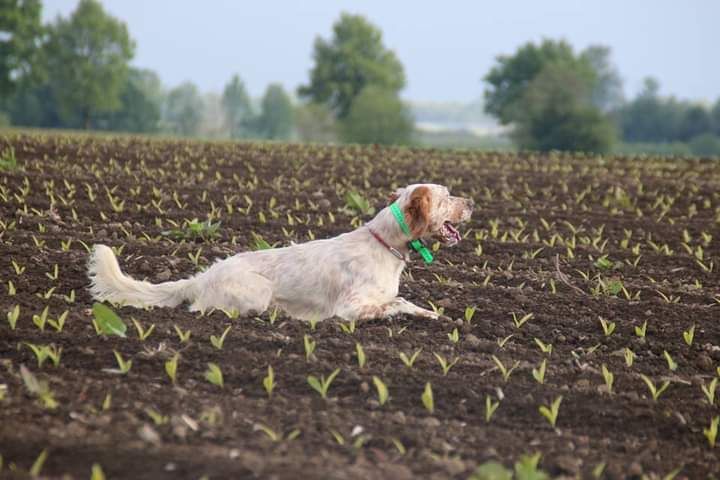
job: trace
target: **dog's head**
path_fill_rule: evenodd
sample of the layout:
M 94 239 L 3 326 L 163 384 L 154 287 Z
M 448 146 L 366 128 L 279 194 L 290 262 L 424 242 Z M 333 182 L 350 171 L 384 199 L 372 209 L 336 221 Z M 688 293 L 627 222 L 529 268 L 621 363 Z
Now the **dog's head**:
M 398 190 L 391 195 L 390 202 L 398 202 L 400 208 L 410 229 L 413 238 L 435 238 L 445 245 L 452 246 L 461 241 L 461 236 L 455 225 L 470 219 L 474 204 L 472 199 L 451 196 L 447 187 L 435 184 L 414 184 Z

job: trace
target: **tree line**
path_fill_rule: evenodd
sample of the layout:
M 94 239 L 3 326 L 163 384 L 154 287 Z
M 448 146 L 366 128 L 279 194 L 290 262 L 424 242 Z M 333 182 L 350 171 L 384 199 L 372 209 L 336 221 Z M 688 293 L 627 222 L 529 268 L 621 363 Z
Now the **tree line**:
M 104 130 L 242 139 L 265 139 L 400 144 L 413 143 L 414 123 L 408 107 L 399 96 L 407 81 L 401 61 L 383 43 L 381 31 L 363 16 L 344 14 L 334 23 L 331 38 L 315 39 L 311 77 L 291 95 L 279 84 L 268 85 L 261 99 L 252 100 L 239 73 L 230 77 L 221 94 L 202 94 L 192 81 L 167 89 L 154 71 L 131 66 L 136 46 L 124 23 L 106 13 L 98 0 L 81 0 L 68 18 L 59 17 L 45 26 L 40 22 L 41 0 L 4 0 L 0 10 L 0 76 L 0 123 L 36 127 Z M 509 129 L 511 137 L 518 148 L 545 151 L 554 149 L 606 152 L 618 149 L 618 144 L 641 145 L 646 149 L 671 150 L 667 153 L 720 154 L 720 99 L 711 106 L 659 96 L 659 83 L 648 78 L 641 93 L 629 101 L 624 98 L 622 83 L 606 46 L 593 46 L 577 53 L 566 41 L 549 39 L 521 46 L 514 54 L 498 56 L 492 69 L 485 75 L 485 109 Z

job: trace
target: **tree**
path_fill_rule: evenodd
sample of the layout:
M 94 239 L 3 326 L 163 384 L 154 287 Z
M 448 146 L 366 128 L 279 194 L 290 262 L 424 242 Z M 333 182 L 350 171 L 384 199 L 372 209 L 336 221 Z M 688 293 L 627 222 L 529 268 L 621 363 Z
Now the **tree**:
M 296 108 L 294 114 L 294 122 L 298 137 L 301 141 L 310 142 L 331 143 L 336 141 L 338 136 L 338 128 L 337 123 L 331 111 L 325 105 L 313 103 L 307 103 Z
M 172 133 L 183 136 L 192 136 L 197 134 L 201 123 L 202 118 L 203 102 L 196 86 L 190 82 L 186 82 L 168 92 L 165 104 L 163 115 L 163 120 L 165 124 L 165 128 Z
M 341 123 L 341 135 L 343 140 L 347 142 L 387 144 L 410 144 L 413 128 L 412 118 L 407 107 L 400 100 L 395 92 L 385 90 L 378 86 L 370 85 L 364 89 L 355 99 L 346 118 Z
M 713 128 L 716 135 L 720 137 L 720 98 L 718 98 L 711 112 L 711 115 L 713 124 Z
M 513 138 L 521 148 L 544 151 L 555 150 L 605 152 L 610 151 L 614 138 L 613 124 L 591 103 L 591 87 L 584 76 L 565 64 L 554 64 L 546 67 L 529 83 L 518 103 L 524 107 L 514 115 L 515 128 Z
M 383 44 L 381 31 L 362 16 L 343 13 L 333 27 L 333 37 L 329 42 L 319 37 L 315 40 L 313 57 L 315 63 L 311 73 L 309 84 L 298 89 L 299 96 L 313 102 L 327 105 L 340 120 L 346 117 L 356 96 L 368 85 L 374 85 L 393 93 L 398 93 L 405 85 L 405 75 L 401 64 L 393 51 L 387 49 Z
M 512 56 L 501 56 L 497 58 L 498 64 L 484 77 L 490 87 L 485 91 L 486 111 L 497 117 L 502 124 L 511 124 L 515 127 L 512 136 L 519 146 L 526 149 L 549 150 L 554 149 L 604 152 L 609 150 L 614 139 L 613 126 L 596 104 L 608 105 L 615 89 L 612 69 L 608 61 L 609 49 L 594 46 L 577 56 L 566 41 L 544 40 L 539 46 L 532 43 L 525 44 Z
M 253 119 L 253 113 L 251 103 L 244 84 L 238 75 L 234 75 L 228 84 L 225 86 L 222 97 L 222 105 L 225 115 L 231 138 L 235 139 L 240 138 L 248 138 L 250 135 L 250 130 Z
M 685 113 L 685 107 L 679 102 L 672 98 L 660 98 L 659 93 L 659 83 L 654 78 L 645 78 L 644 86 L 639 95 L 632 101 L 620 108 L 616 115 L 624 140 L 630 142 L 669 142 L 678 140 L 680 136 L 680 129 Z
M 159 130 L 160 112 L 162 101 L 162 86 L 158 75 L 150 70 L 131 68 L 128 77 L 121 94 L 121 108 L 113 112 L 100 115 L 96 123 L 98 128 L 107 130 L 142 133 L 155 133 Z
M 69 19 L 58 18 L 49 28 L 49 35 L 46 47 L 48 78 L 61 115 L 66 118 L 79 114 L 84 128 L 90 128 L 94 116 L 99 113 L 116 111 L 122 106 L 121 98 L 128 74 L 128 63 L 134 54 L 134 43 L 130 38 L 126 25 L 107 14 L 97 0 L 81 0 Z
M 293 119 L 293 109 L 291 101 L 289 97 L 280 84 L 271 84 L 267 88 L 261 102 L 262 109 L 260 115 L 256 121 L 256 131 L 261 137 L 269 139 L 289 139 L 292 133 Z
M 572 70 L 589 85 L 594 85 L 596 75 L 588 58 L 576 57 L 570 45 L 564 41 L 545 40 L 538 46 L 532 43 L 528 43 L 523 46 L 512 56 L 497 56 L 497 65 L 485 76 L 485 80 L 489 85 L 489 89 L 485 90 L 486 111 L 499 119 L 502 124 L 509 124 L 513 122 L 518 109 L 522 110 L 521 100 L 528 85 L 546 66 L 553 64 L 561 64 Z
M 688 141 L 699 135 L 712 132 L 713 123 L 710 111 L 701 105 L 690 105 L 683 113 L 678 133 L 680 141 Z
M 17 88 L 17 83 L 21 78 L 30 76 L 36 70 L 40 50 L 39 46 L 43 35 L 43 28 L 41 24 L 41 0 L 0 0 L 0 99 L 7 98 Z
M 624 103 L 624 98 L 622 80 L 617 69 L 610 60 L 611 51 L 609 47 L 597 45 L 588 47 L 581 53 L 580 58 L 591 66 L 595 73 L 595 81 L 591 96 L 592 103 L 603 112 L 608 112 L 618 108 Z

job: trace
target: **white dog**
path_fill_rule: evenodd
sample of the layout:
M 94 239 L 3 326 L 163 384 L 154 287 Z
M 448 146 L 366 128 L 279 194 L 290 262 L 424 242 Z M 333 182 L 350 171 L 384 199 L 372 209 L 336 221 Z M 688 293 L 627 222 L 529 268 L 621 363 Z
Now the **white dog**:
M 91 292 L 95 299 L 138 307 L 174 307 L 185 301 L 191 302 L 190 311 L 204 311 L 212 309 L 235 310 L 241 314 L 260 313 L 271 307 L 277 307 L 291 316 L 300 319 L 325 319 L 336 316 L 346 320 L 390 317 L 399 314 L 407 314 L 437 319 L 435 313 L 417 306 L 398 296 L 400 276 L 410 253 L 410 240 L 433 237 L 446 245 L 454 245 L 462 238 L 453 224 L 469 220 L 473 206 L 473 200 L 450 196 L 447 187 L 431 184 L 416 184 L 398 190 L 390 200 L 395 202 L 396 215 L 392 210 L 392 205 L 383 209 L 369 222 L 356 230 L 328 239 L 313 241 L 282 248 L 240 253 L 215 263 L 209 268 L 191 278 L 157 284 L 135 280 L 123 274 L 111 249 L 103 245 L 96 245 L 89 261 L 89 275 L 92 283 Z M 405 220 L 405 234 L 400 219 Z

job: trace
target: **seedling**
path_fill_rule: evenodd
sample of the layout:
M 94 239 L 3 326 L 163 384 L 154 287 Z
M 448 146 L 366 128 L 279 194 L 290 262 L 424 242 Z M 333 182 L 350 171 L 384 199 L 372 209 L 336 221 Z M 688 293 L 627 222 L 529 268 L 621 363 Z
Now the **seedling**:
M 313 352 L 314 352 L 316 347 L 316 343 L 310 336 L 306 335 L 304 335 L 303 342 L 304 340 L 304 345 L 306 360 L 308 363 L 310 360 L 311 356 L 313 356 Z
M 163 415 L 155 410 L 151 408 L 146 408 L 145 412 L 151 419 L 156 426 L 167 424 L 169 420 L 168 416 Z
M 95 330 L 103 334 L 112 335 L 116 335 L 124 338 L 127 327 L 117 314 L 108 307 L 103 304 L 97 302 L 93 304 L 92 310 L 94 315 Z
M 499 338 L 498 337 L 497 341 L 499 348 L 503 349 L 506 344 L 514 335 L 515 334 L 511 334 L 501 339 Z
M 228 325 L 220 337 L 214 336 L 216 335 L 211 335 L 210 339 L 211 343 L 216 349 L 221 350 L 223 349 L 224 342 L 226 338 L 227 335 L 231 329 L 232 325 Z
M 203 376 L 212 384 L 224 388 L 223 374 L 220 368 L 217 364 L 208 361 L 208 368 Z
M 440 365 L 443 371 L 443 375 L 446 376 L 449 371 L 452 367 L 456 365 L 459 360 L 459 357 L 455 357 L 450 363 L 441 355 L 436 353 L 432 353 L 435 357 Z
M 185 343 L 189 341 L 192 332 L 189 328 L 187 331 L 183 331 L 178 325 L 174 325 L 174 328 L 178 336 L 181 343 Z
M 434 401 L 432 387 L 430 382 L 427 382 L 421 398 L 423 404 L 430 414 L 434 414 Z
M 124 360 L 120 352 L 113 350 L 119 369 L 117 370 L 121 374 L 127 374 L 132 366 L 132 360 Z
M 106 478 L 101 466 L 99 464 L 95 463 L 94 463 L 91 468 L 91 476 L 90 480 L 106 480 Z
M 46 322 L 58 332 L 62 332 L 66 320 L 69 313 L 67 310 L 61 314 L 57 319 L 48 318 Z
M 269 315 L 269 321 L 270 325 L 274 325 L 275 321 L 277 320 L 279 311 L 278 307 L 274 307 L 272 311 Z
M 322 374 L 319 379 L 312 375 L 308 376 L 307 380 L 310 386 L 319 393 L 323 399 L 327 399 L 327 392 L 332 382 L 335 378 L 340 372 L 339 368 L 333 371 L 326 379 Z
M 434 313 L 438 316 L 442 316 L 444 313 L 444 307 L 437 306 L 432 302 L 430 301 L 426 302 L 430 305 Z
M 553 348 L 552 344 L 546 344 L 539 339 L 538 338 L 534 338 L 535 343 L 537 344 L 540 349 L 542 353 L 547 354 L 549 357 L 552 353 Z
M 539 411 L 542 416 L 546 418 L 553 428 L 555 428 L 560 406 L 563 398 L 562 395 L 556 398 L 549 407 L 545 405 L 541 405 L 539 408 Z
M 50 280 L 54 281 L 58 279 L 59 273 L 59 268 L 57 264 L 55 264 L 52 272 L 46 272 L 45 274 Z
M 647 326 L 647 321 L 646 319 L 641 327 L 636 326 L 634 327 L 635 335 L 641 338 L 644 338 L 646 334 Z
M 35 478 L 39 477 L 43 467 L 48 455 L 47 449 L 44 449 L 38 456 L 31 467 L 29 471 L 31 478 Z
M 346 322 L 340 321 L 339 325 L 342 331 L 347 334 L 350 335 L 354 334 L 356 329 L 356 321 L 354 318 L 352 321 Z
M 413 368 L 414 363 L 419 355 L 422 351 L 422 348 L 416 350 L 408 359 L 407 355 L 403 352 L 399 352 L 399 356 L 402 361 L 407 368 Z
M 686 331 L 683 332 L 683 338 L 685 342 L 688 346 L 692 346 L 693 340 L 694 338 L 695 326 L 694 324 L 691 328 Z
M 10 326 L 11 330 L 15 330 L 18 318 L 19 318 L 20 312 L 20 307 L 19 305 L 15 305 L 12 310 L 7 313 L 7 319 Z
M 355 346 L 356 350 L 356 354 L 359 368 L 363 369 L 366 363 L 366 358 L 364 350 L 361 344 L 358 342 Z
M 673 359 L 669 353 L 665 350 L 664 349 L 663 353 L 668 365 L 668 368 L 673 372 L 677 370 L 678 366 L 678 365 Z
M 465 308 L 464 315 L 465 322 L 469 325 L 471 324 L 472 320 L 473 317 L 476 311 L 477 306 L 473 306 L 471 307 L 469 306 Z
M 33 317 L 33 322 L 37 327 L 40 331 L 44 331 L 48 316 L 49 307 L 47 305 L 43 310 L 40 315 L 34 314 Z
M 609 322 L 602 318 L 602 317 L 598 317 L 601 324 L 604 334 L 606 337 L 610 336 L 614 331 L 616 327 L 616 326 L 615 322 Z
M 389 394 L 388 390 L 384 382 L 377 376 L 373 376 L 373 382 L 376 388 L 378 396 L 378 401 L 381 406 L 385 404 L 388 398 Z
M 274 378 L 274 371 L 272 366 L 268 365 L 267 374 L 263 379 L 263 384 L 264 388 L 267 393 L 269 398 L 272 398 L 272 394 L 275 388 L 276 384 Z
M 449 339 L 452 343 L 457 344 L 459 341 L 459 333 L 457 328 L 454 328 L 452 332 L 447 334 Z
M 132 317 L 131 318 L 137 332 L 140 341 L 145 341 L 150 335 L 154 330 L 156 324 L 153 324 L 146 330 L 139 321 Z
M 50 389 L 47 382 L 39 380 L 22 364 L 19 369 L 25 386 L 30 393 L 38 397 L 38 398 L 44 407 L 51 410 L 57 408 L 58 403 L 54 398 L 54 394 Z
M 605 364 L 602 364 L 601 369 L 602 373 L 608 392 L 611 396 L 613 392 L 612 392 L 614 380 L 614 374 L 608 370 Z
M 486 423 L 490 423 L 492 417 L 495 412 L 499 406 L 500 400 L 493 402 L 492 398 L 488 395 L 486 395 L 485 407 L 485 417 Z
M 534 314 L 533 313 L 529 313 L 520 318 L 515 314 L 517 313 L 512 312 L 513 321 L 516 327 L 516 328 L 520 329 L 524 323 L 528 321 L 533 318 Z
M 533 368 L 532 371 L 533 378 L 540 384 L 544 384 L 545 374 L 546 372 L 547 360 L 543 359 L 538 368 Z
M 112 402 L 112 395 L 109 391 L 104 398 L 103 402 L 101 407 L 103 411 L 107 411 L 111 408 Z
M 631 349 L 626 347 L 624 351 L 624 356 L 627 368 L 628 367 L 632 367 L 635 359 L 636 355 Z
M 703 432 L 708 441 L 711 448 L 715 447 L 717 436 L 718 430 L 718 426 L 720 422 L 720 416 L 716 416 L 711 420 L 709 428 L 703 429 Z
M 369 201 L 356 191 L 348 191 L 345 196 L 346 206 L 360 214 L 369 216 L 375 214 L 375 209 L 370 205 Z
M 492 358 L 495 363 L 500 371 L 503 378 L 506 383 L 510 376 L 515 369 L 520 365 L 520 361 L 515 361 L 512 367 L 508 369 L 495 355 L 492 355 Z
M 177 370 L 179 355 L 177 352 L 171 359 L 165 362 L 165 370 L 168 376 L 172 380 L 173 386 L 176 382 Z
M 269 437 L 271 441 L 275 442 L 279 442 L 283 440 L 283 436 L 282 433 L 278 433 L 273 430 L 269 427 L 259 423 L 258 423 L 253 426 L 254 431 L 261 431 Z M 285 440 L 293 440 L 299 436 L 301 432 L 299 429 L 294 429 L 285 436 Z
M 35 356 L 38 363 L 38 368 L 41 368 L 45 361 L 49 358 L 53 363 L 56 368 L 59 364 L 62 351 L 62 347 L 58 348 L 53 345 L 36 345 L 29 343 L 23 343 L 32 350 Z
M 702 392 L 704 393 L 707 400 L 710 405 L 714 405 L 715 394 L 718 382 L 718 378 L 713 378 L 709 385 L 702 384 L 701 387 Z
M 8 296 L 15 296 L 16 294 L 16 288 L 11 280 L 9 280 L 7 284 Z
M 75 291 L 73 288 L 68 295 L 63 295 L 63 298 L 67 303 L 72 304 L 75 302 Z
M 670 381 L 665 380 L 660 388 L 657 388 L 650 378 L 644 375 L 645 374 L 640 374 L 640 376 L 645 383 L 646 383 L 654 401 L 657 401 L 662 394 L 670 385 Z

